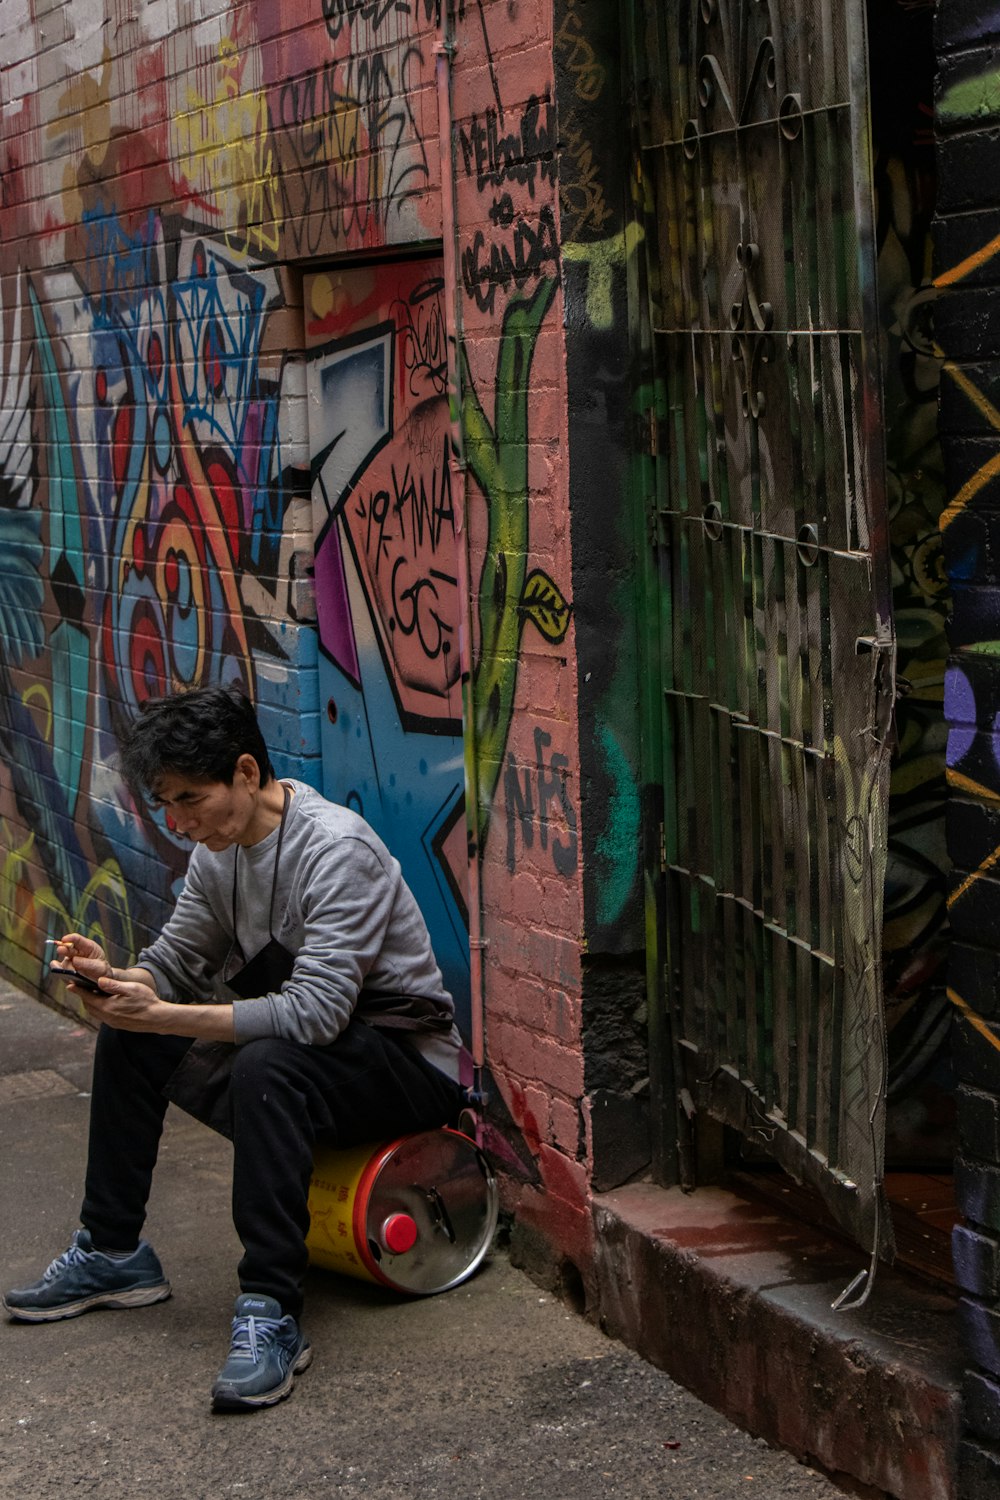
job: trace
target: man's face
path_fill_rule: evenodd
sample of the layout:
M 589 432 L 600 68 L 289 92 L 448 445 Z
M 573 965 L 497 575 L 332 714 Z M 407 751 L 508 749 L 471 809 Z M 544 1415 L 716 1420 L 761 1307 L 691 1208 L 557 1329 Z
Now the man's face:
M 156 783 L 154 802 L 165 810 L 169 822 L 180 834 L 216 852 L 245 841 L 256 809 L 249 778 L 238 764 L 232 785 L 221 782 L 200 780 L 169 771 L 164 773 Z

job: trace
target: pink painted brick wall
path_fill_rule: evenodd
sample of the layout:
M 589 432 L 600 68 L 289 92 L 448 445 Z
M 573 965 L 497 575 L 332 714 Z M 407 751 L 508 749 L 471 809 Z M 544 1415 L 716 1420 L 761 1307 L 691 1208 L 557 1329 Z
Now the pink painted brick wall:
M 21 982 L 43 987 L 41 948 L 53 906 L 92 923 L 125 958 L 162 919 L 185 854 L 165 830 L 141 819 L 110 771 L 117 725 L 149 692 L 217 679 L 242 681 L 257 699 L 286 769 L 319 778 L 320 704 L 309 569 L 313 539 L 306 473 L 310 455 L 302 278 L 343 258 L 434 244 L 442 235 L 442 160 L 436 87 L 437 6 L 429 0 L 389 6 L 372 0 L 152 0 L 125 13 L 114 0 L 10 1 L 1 24 L 0 370 L 14 394 L 21 445 L 0 450 L 6 480 L 16 487 L 31 576 L 26 620 L 0 644 L 18 734 L 0 741 L 0 813 L 6 850 L 17 851 L 0 932 Z M 455 24 L 452 84 L 460 315 L 466 362 L 468 502 L 483 803 L 481 810 L 488 1065 L 546 1191 L 510 1186 L 510 1198 L 578 1244 L 587 1190 L 580 995 L 582 920 L 575 645 L 571 609 L 565 355 L 557 241 L 559 219 L 551 4 L 487 0 L 461 8 Z M 40 789 L 69 779 L 54 824 Z M 177 502 L 187 519 L 169 538 L 166 517 Z

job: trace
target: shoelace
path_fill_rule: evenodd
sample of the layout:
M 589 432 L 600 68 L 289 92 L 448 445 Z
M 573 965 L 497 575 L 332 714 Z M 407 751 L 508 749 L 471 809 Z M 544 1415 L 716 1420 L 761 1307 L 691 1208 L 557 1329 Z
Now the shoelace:
M 230 1358 L 247 1359 L 254 1363 L 258 1362 L 260 1350 L 258 1340 L 265 1345 L 275 1341 L 280 1327 L 280 1320 L 249 1315 L 234 1319 L 230 1354 Z
M 84 1263 L 88 1257 L 86 1253 L 75 1240 L 64 1253 L 52 1261 L 44 1273 L 43 1280 L 47 1282 L 51 1280 L 63 1270 L 71 1266 Z

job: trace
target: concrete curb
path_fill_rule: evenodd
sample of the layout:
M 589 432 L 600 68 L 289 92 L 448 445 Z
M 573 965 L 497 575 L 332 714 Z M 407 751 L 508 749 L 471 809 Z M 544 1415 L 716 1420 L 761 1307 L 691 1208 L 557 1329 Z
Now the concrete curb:
M 846 1476 L 898 1500 L 957 1500 L 955 1465 L 960 1432 L 960 1360 L 953 1298 L 882 1267 L 868 1305 L 854 1312 L 832 1312 L 830 1304 L 860 1269 L 858 1253 L 767 1207 L 712 1187 L 690 1194 L 640 1183 L 594 1199 L 597 1314 L 600 1324 L 739 1425 L 838 1477 Z

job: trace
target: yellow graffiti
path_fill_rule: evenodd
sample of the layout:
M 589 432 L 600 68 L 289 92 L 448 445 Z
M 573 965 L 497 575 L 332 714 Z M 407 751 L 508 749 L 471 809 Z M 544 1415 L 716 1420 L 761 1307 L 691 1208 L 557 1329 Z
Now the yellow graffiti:
M 584 34 L 585 29 L 584 20 L 574 11 L 575 0 L 568 0 L 567 10 L 561 25 L 554 38 L 555 50 L 563 53 L 565 70 L 573 76 L 575 92 L 580 99 L 591 103 L 596 101 L 602 92 L 606 78 L 606 69 L 599 60 L 595 50 Z
M 943 533 L 962 512 L 968 503 L 994 476 L 1000 466 L 1000 456 L 994 456 L 975 473 L 942 511 L 939 517 L 939 529 Z M 947 359 L 942 367 L 970 402 L 994 429 L 1000 431 L 1000 413 L 957 364 Z
M 43 737 L 46 742 L 51 744 L 54 719 L 54 713 L 51 695 L 46 685 L 40 682 L 36 682 L 27 688 L 21 695 L 23 704 L 29 708 L 35 700 L 39 701 L 46 716 Z
M 1000 1040 L 987 1023 L 969 1004 L 952 989 L 948 988 L 946 992 L 949 1000 L 969 1022 L 977 1032 L 981 1035 L 995 1048 L 1000 1052 Z
M 967 480 L 958 493 L 942 511 L 939 520 L 939 528 L 943 533 L 963 511 L 968 504 L 1000 471 L 1000 453 L 987 461 Z M 994 430 L 1000 432 L 1000 412 L 952 360 L 946 360 L 942 368 Z M 977 251 L 934 279 L 933 286 L 939 289 L 955 285 L 1000 253 L 1000 234 Z
M 564 165 L 560 183 L 560 209 L 564 226 L 565 242 L 575 242 L 584 229 L 601 230 L 612 216 L 612 211 L 606 201 L 592 147 L 582 131 L 571 125 L 564 125 L 563 132 Z
M 1000 452 L 981 466 L 962 487 L 958 493 L 942 512 L 939 521 L 940 530 L 944 532 L 961 513 L 969 502 L 986 484 L 1000 472 Z
M 9 850 L 0 864 L 0 935 L 4 939 L 5 961 L 13 971 L 30 982 L 37 982 L 39 958 L 34 957 L 42 938 L 72 930 L 83 932 L 107 948 L 109 939 L 100 911 L 102 905 L 113 918 L 117 933 L 115 945 L 127 967 L 135 962 L 135 938 L 124 877 L 117 861 L 110 857 L 94 870 L 72 912 L 68 911 L 50 886 L 31 888 L 32 856 L 36 836 L 32 831 L 16 846 L 14 831 L 6 820 L 0 820 L 1 846 Z M 21 954 L 26 961 L 15 961 Z
M 943 368 L 963 393 L 995 430 L 1000 431 L 1000 412 L 976 386 L 959 366 L 949 360 L 944 363 Z
M 1000 470 L 1000 455 L 995 455 L 969 478 L 958 493 L 942 511 L 939 520 L 939 529 L 943 533 L 961 513 L 969 502 Z M 946 360 L 942 367 L 976 409 L 995 430 L 1000 431 L 1000 412 L 967 376 L 964 371 L 951 360 Z
M 190 181 L 204 183 L 204 205 L 218 222 L 228 248 L 235 254 L 278 250 L 281 224 L 278 182 L 273 157 L 265 92 L 242 89 L 243 62 L 233 39 L 225 38 L 220 42 L 216 98 L 209 101 L 189 89 L 187 110 L 175 120 L 179 160 Z
M 1000 793 L 996 792 L 965 775 L 949 767 L 946 774 L 949 786 L 959 790 L 968 792 L 983 799 L 993 802 L 1000 802 Z
M 59 141 L 78 132 L 80 141 L 91 160 L 99 163 L 105 159 L 112 139 L 111 124 L 112 64 L 110 49 L 105 45 L 102 58 L 102 66 L 99 78 L 90 73 L 84 73 L 70 81 L 59 97 L 58 116 L 48 124 L 46 133 L 50 140 Z
M 952 286 L 987 263 L 1000 251 L 1000 233 L 985 245 L 952 268 L 942 273 L 934 279 L 933 285 L 938 288 Z
M 29 833 L 21 844 L 15 845 L 15 832 L 6 820 L 0 820 L 0 846 L 9 851 L 0 863 L 0 935 L 3 939 L 5 967 L 18 979 L 30 984 L 37 980 L 38 964 L 33 952 L 39 938 L 65 920 L 65 912 L 50 887 L 32 892 L 30 884 L 31 866 L 30 857 L 35 844 L 35 833 Z
M 99 174 L 107 168 L 114 138 L 112 126 L 112 59 L 110 49 L 105 45 L 100 74 L 82 73 L 70 81 L 60 95 L 55 118 L 48 123 L 46 133 L 53 147 L 53 157 L 62 157 L 63 209 L 67 221 L 79 221 L 85 211 L 80 189 L 80 162 L 76 153 L 82 150 L 92 172 Z
M 976 881 L 988 873 L 1000 860 L 1000 845 L 998 845 L 976 871 L 969 874 L 966 878 L 948 897 L 947 904 L 950 909 L 967 892 Z
M 564 260 L 585 263 L 588 268 L 587 314 L 595 329 L 608 330 L 613 326 L 613 274 L 616 267 L 623 265 L 644 237 L 644 228 L 639 224 L 631 221 L 623 231 L 603 240 L 586 243 L 571 242 L 563 245 L 562 252 Z
M 989 67 L 984 71 L 971 77 L 962 78 L 945 91 L 938 105 L 938 112 L 942 118 L 954 122 L 960 121 L 980 123 L 1000 110 L 1000 74 L 995 67 Z

